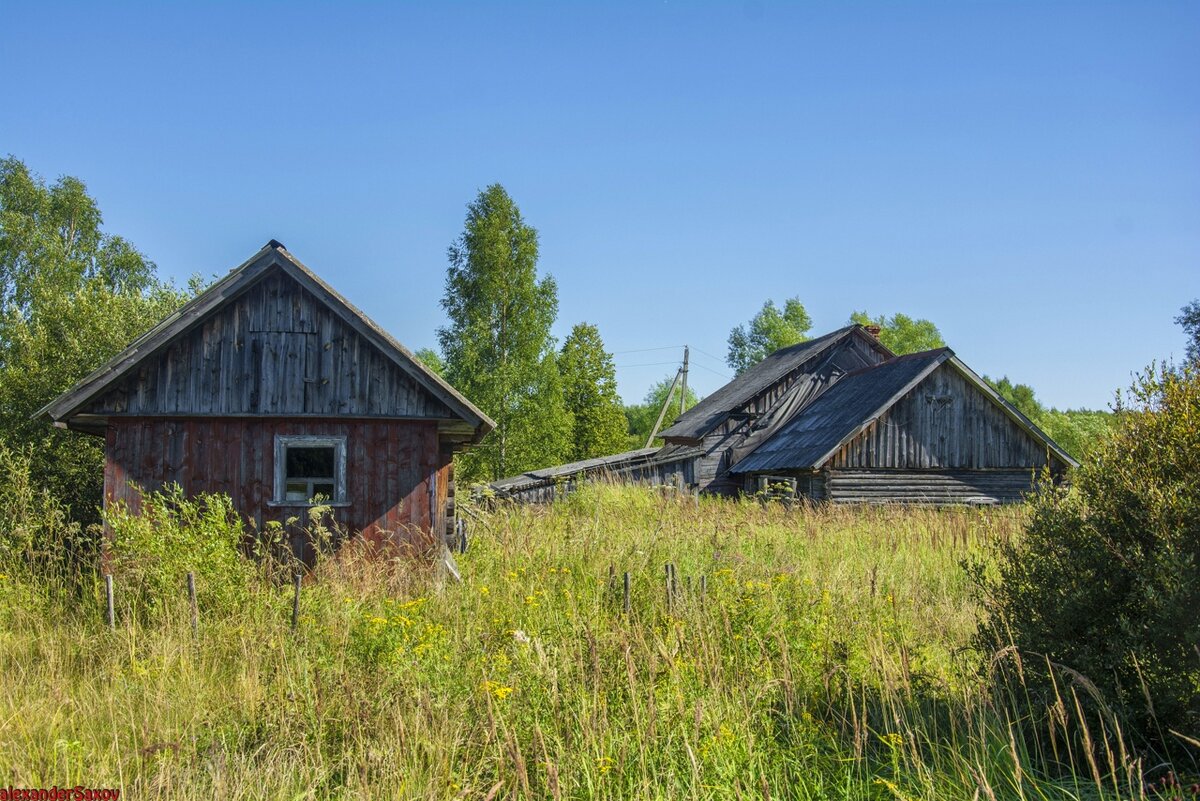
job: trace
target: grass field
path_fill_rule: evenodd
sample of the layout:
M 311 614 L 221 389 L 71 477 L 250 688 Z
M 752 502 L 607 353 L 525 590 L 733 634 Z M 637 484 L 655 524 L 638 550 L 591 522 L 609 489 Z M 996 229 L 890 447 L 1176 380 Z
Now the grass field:
M 105 628 L 100 584 L 81 595 L 13 569 L 0 578 L 0 780 L 19 786 L 118 786 L 128 798 L 565 798 L 1030 799 L 1143 797 L 1140 767 L 1117 739 L 1078 726 L 1070 689 L 1064 689 L 1056 725 L 1022 739 L 1011 728 L 1021 706 L 989 691 L 987 659 L 969 646 L 979 610 L 961 560 L 986 557 L 988 541 L 1020 535 L 1021 508 L 970 510 L 807 508 L 667 495 L 645 489 L 593 487 L 554 507 L 478 511 L 469 552 L 457 557 L 464 582 L 440 581 L 406 563 L 331 559 L 303 589 L 299 629 L 290 631 L 291 588 L 244 569 L 198 572 L 199 628 L 192 631 L 182 572 L 168 578 L 179 593 L 156 598 L 132 590 L 117 572 L 117 630 Z M 664 564 L 675 564 L 677 592 L 668 606 Z M 631 610 L 624 612 L 621 575 L 631 575 Z

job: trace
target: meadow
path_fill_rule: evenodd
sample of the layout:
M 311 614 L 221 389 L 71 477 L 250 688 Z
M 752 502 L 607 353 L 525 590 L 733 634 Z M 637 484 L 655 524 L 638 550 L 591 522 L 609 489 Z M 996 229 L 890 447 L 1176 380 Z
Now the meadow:
M 591 486 L 552 507 L 471 508 L 470 549 L 456 556 L 462 582 L 402 560 L 365 559 L 348 550 L 322 562 L 303 586 L 298 627 L 293 632 L 291 583 L 228 550 L 184 547 L 206 517 L 186 515 L 141 532 L 166 544 L 116 568 L 116 628 L 105 624 L 103 584 L 89 577 L 82 591 L 14 565 L 0 576 L 0 776 L 14 786 L 120 787 L 128 798 L 197 798 L 1098 799 L 1174 797 L 1142 786 L 1146 769 L 1116 732 L 1092 730 L 1077 712 L 1079 687 L 1064 686 L 1047 725 L 1023 719 L 1025 704 L 994 689 L 993 671 L 1022 669 L 1015 653 L 985 653 L 972 645 L 980 608 L 963 561 L 988 562 L 991 544 L 1019 536 L 1027 513 L 1021 508 L 946 509 L 813 507 L 676 495 L 651 489 Z M 199 620 L 194 631 L 183 578 L 196 570 Z M 675 592 L 668 598 L 666 564 L 675 565 Z M 625 609 L 622 575 L 630 575 L 629 610 Z

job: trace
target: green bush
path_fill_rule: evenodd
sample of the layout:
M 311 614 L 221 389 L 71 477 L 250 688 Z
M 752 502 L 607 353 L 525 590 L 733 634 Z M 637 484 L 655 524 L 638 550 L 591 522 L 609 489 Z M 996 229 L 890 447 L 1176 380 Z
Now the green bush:
M 159 492 L 143 494 L 140 513 L 134 513 L 122 504 L 105 509 L 104 518 L 111 533 L 109 566 L 124 598 L 137 614 L 152 617 L 183 596 L 187 572 L 194 573 L 198 592 L 206 608 L 229 611 L 244 603 L 255 573 L 254 563 L 242 551 L 246 529 L 227 495 L 202 495 L 193 499 L 185 498 L 178 485 L 172 485 Z
M 1192 367 L 1179 372 L 1153 368 L 1138 379 L 1128 394 L 1131 408 L 1119 416 L 1115 432 L 1096 447 L 1090 460 L 1073 474 L 1071 488 L 1046 489 L 1033 501 L 1031 519 L 1023 536 L 1001 546 L 996 571 L 977 570 L 991 613 L 981 635 L 990 647 L 1014 645 L 1023 656 L 1022 691 L 1041 712 L 1075 703 L 1070 690 L 1108 727 L 1118 722 L 1125 734 L 1162 752 L 1177 753 L 1195 748 L 1186 741 L 1200 733 L 1200 543 L 1200 374 Z
M 57 573 L 69 567 L 77 567 L 92 563 L 95 550 L 82 535 L 80 524 L 69 521 L 67 509 L 51 491 L 38 485 L 34 479 L 31 455 L 27 449 L 12 449 L 0 442 L 0 564 L 10 569 L 23 569 L 41 572 L 49 571 Z

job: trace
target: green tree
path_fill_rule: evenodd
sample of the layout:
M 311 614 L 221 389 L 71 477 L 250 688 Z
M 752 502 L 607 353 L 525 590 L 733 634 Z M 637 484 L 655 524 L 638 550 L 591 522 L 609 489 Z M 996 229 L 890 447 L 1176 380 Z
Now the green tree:
M 851 314 L 850 322 L 867 326 L 874 325 L 880 328 L 879 340 L 886 347 L 898 355 L 927 351 L 942 347 L 946 344 L 938 328 L 928 319 L 915 319 L 898 312 L 890 317 L 883 315 L 872 317 L 865 311 L 856 311 Z
M 102 442 L 97 438 L 52 428 L 46 420 L 31 419 L 37 410 L 99 366 L 179 306 L 199 285 L 195 280 L 189 291 L 181 291 L 157 278 L 155 265 L 123 238 L 103 232 L 101 211 L 81 180 L 65 176 L 49 186 L 16 158 L 0 160 L 0 440 L 30 454 L 30 471 L 35 483 L 63 501 L 76 521 L 96 522 L 102 494 Z
M 1196 299 L 1182 307 L 1180 315 L 1175 318 L 1175 322 L 1181 326 L 1187 338 L 1186 347 L 1186 360 L 1193 364 L 1200 364 L 1200 299 Z
M 1036 423 L 1045 415 L 1046 409 L 1036 397 L 1035 392 L 1031 386 L 1024 384 L 1014 384 L 1006 375 L 996 380 L 983 375 L 984 381 L 990 385 L 1003 397 L 1029 419 Z
M 767 300 L 761 309 L 748 324 L 740 324 L 731 330 L 728 340 L 727 364 L 739 374 L 778 349 L 790 346 L 806 340 L 812 325 L 811 318 L 797 296 L 786 300 L 781 311 L 772 300 Z
M 624 410 L 629 432 L 627 439 L 627 446 L 630 450 L 643 448 L 675 380 L 675 375 L 670 375 L 654 384 L 648 391 L 642 403 L 627 405 Z M 665 429 L 674 423 L 680 415 L 679 402 L 679 388 L 676 388 L 660 428 Z M 694 407 L 700 400 L 689 386 L 686 398 L 686 410 Z M 656 439 L 655 444 L 662 444 L 662 439 Z
M 426 347 L 418 350 L 414 353 L 415 358 L 439 376 L 444 376 L 445 372 L 445 364 L 439 353 L 434 349 Z
M 1010 698 L 1030 698 L 1033 714 L 1043 714 L 1071 686 L 1079 688 L 1078 701 L 1089 706 L 1110 732 L 1118 721 L 1127 737 L 1132 732 L 1162 749 L 1183 744 L 1168 733 L 1200 731 L 1200 616 L 1200 572 L 1200 371 L 1190 365 L 1181 370 L 1155 369 L 1139 377 L 1128 395 L 1133 407 L 1118 414 L 1115 431 L 1097 445 L 1094 457 L 1074 473 L 1071 488 L 1045 488 L 1032 499 L 1032 515 L 1024 536 L 999 544 L 995 569 L 976 565 L 974 574 L 991 613 L 981 630 L 981 643 L 990 649 L 1014 645 L 1024 656 L 1024 676 L 1012 676 L 1019 686 Z M 1059 675 L 1056 687 L 1044 669 L 1048 661 Z
M 1089 457 L 1096 445 L 1109 434 L 1115 424 L 1115 416 L 1110 411 L 1079 409 L 1061 411 L 1055 408 L 1048 408 L 1037 399 L 1034 389 L 1027 384 L 1015 384 L 1006 376 L 996 380 L 983 376 L 985 381 L 1066 451 L 1078 459 Z
M 572 423 L 564 402 L 550 329 L 558 312 L 556 285 L 552 277 L 537 278 L 538 238 L 536 230 L 525 223 L 518 207 L 501 185 L 494 184 L 484 189 L 468 207 L 463 233 L 448 249 L 449 263 L 443 305 L 450 323 L 437 331 L 447 380 L 492 417 L 497 425 L 484 441 L 461 457 L 457 467 L 460 479 L 489 480 L 563 462 L 570 451 Z
M 606 351 L 597 326 L 581 322 L 574 327 L 564 342 L 558 360 L 566 406 L 573 419 L 573 439 L 570 460 L 574 461 L 613 454 L 621 451 L 627 438 L 628 430 L 623 408 L 617 390 L 614 362 L 612 356 Z

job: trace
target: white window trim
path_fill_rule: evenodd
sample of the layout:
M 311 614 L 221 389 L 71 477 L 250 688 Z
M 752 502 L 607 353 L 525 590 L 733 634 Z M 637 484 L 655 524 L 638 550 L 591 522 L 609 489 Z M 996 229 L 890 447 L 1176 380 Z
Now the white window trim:
M 316 505 L 308 501 L 291 501 L 286 499 L 286 449 L 290 446 L 317 447 L 333 447 L 335 456 L 334 471 L 335 497 L 321 506 L 346 507 L 350 505 L 347 498 L 346 457 L 346 436 L 294 435 L 274 435 L 274 491 L 269 506 L 308 507 Z

